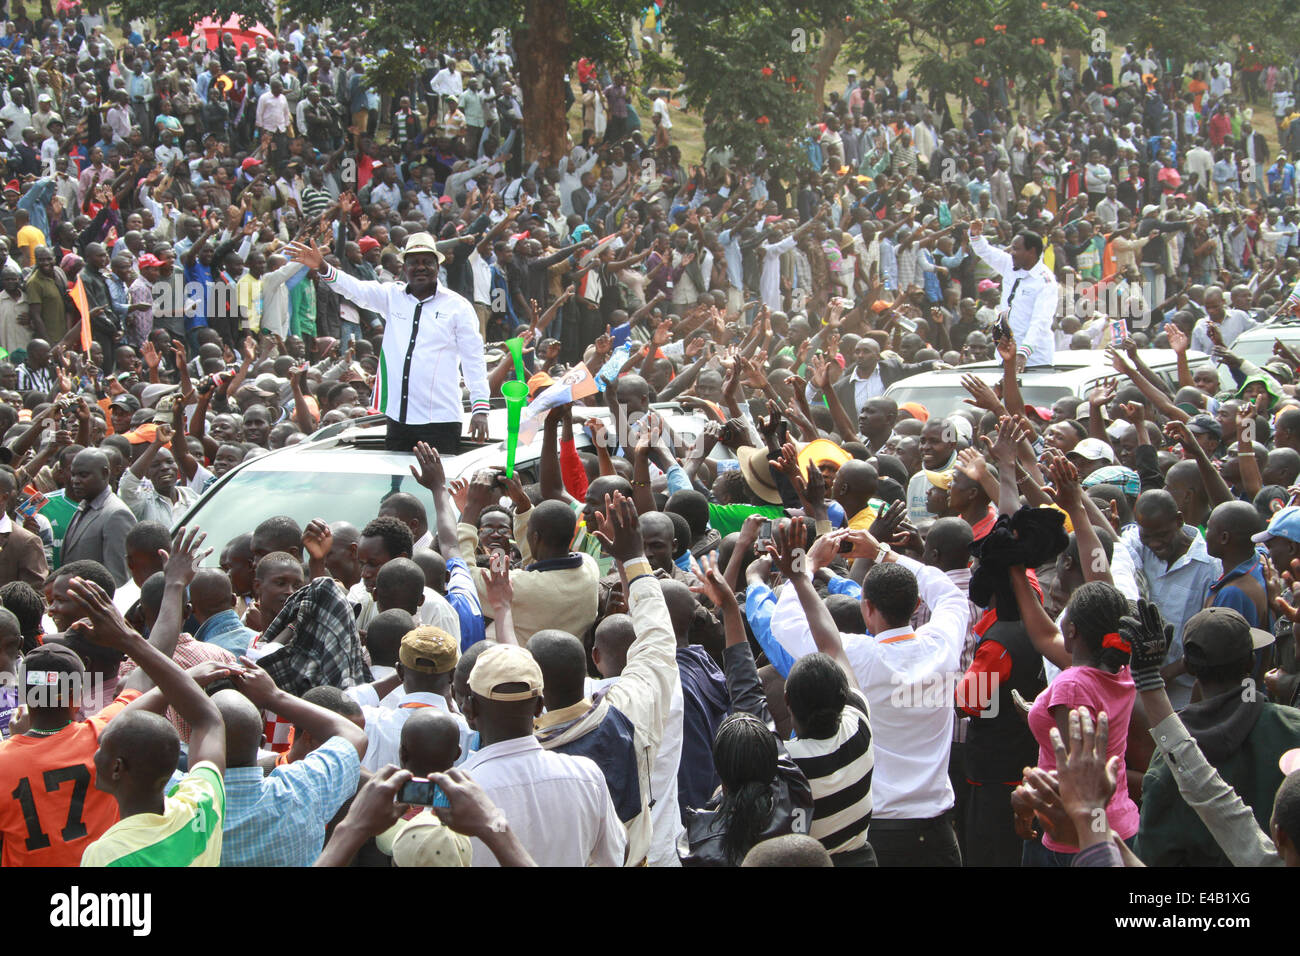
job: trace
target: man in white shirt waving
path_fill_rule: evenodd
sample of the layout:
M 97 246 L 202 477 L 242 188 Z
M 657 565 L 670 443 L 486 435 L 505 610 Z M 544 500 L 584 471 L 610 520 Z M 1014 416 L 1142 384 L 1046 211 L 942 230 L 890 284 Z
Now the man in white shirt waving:
M 1016 235 L 1009 252 L 992 247 L 982 235 L 982 220 L 974 220 L 970 225 L 971 249 L 1003 277 L 1000 311 L 1006 315 L 1018 348 L 1019 368 L 1053 364 L 1055 344 L 1052 327 L 1058 301 L 1058 285 L 1052 271 L 1042 262 L 1043 240 L 1036 232 L 1024 231 Z
M 880 866 L 961 866 L 961 857 L 950 815 L 956 801 L 947 770 L 952 738 L 951 679 L 960 672 L 960 653 L 971 615 L 966 597 L 943 572 L 899 554 L 866 531 L 848 531 L 843 538 L 853 544 L 848 556 L 873 563 L 861 587 L 861 606 L 868 634 L 840 634 L 843 649 L 858 684 L 869 704 L 875 759 L 871 788 L 873 808 L 869 834 Z M 819 650 L 795 587 L 784 587 L 772 618 L 772 636 L 795 659 Z M 816 543 L 808 551 L 804 573 L 812 574 L 829 562 L 830 550 L 820 560 Z M 920 599 L 931 611 L 930 621 L 915 630 L 909 623 Z
M 470 302 L 451 290 L 438 285 L 439 266 L 444 258 L 427 232 L 413 233 L 407 240 L 402 257 L 404 283 L 383 283 L 359 280 L 325 263 L 322 252 L 310 241 L 290 243 L 285 250 L 296 261 L 313 269 L 343 297 L 359 307 L 387 317 L 371 408 L 388 416 L 387 450 L 410 451 L 422 440 L 443 453 L 455 454 L 462 430 L 460 379 L 462 373 L 471 395 L 470 437 L 477 441 L 486 441 L 489 398 L 483 343 L 476 314 Z

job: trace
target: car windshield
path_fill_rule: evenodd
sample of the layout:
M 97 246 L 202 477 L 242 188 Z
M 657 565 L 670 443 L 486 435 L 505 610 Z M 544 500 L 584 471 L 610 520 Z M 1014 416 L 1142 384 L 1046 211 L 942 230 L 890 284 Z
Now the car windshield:
M 284 471 L 258 471 L 245 468 L 200 504 L 195 521 L 208 536 L 209 544 L 219 552 L 224 543 L 243 532 L 250 532 L 262 521 L 275 515 L 288 515 L 304 526 L 317 516 L 330 522 L 345 521 L 361 528 L 377 515 L 382 499 L 396 489 L 414 494 L 426 502 L 429 494 L 412 477 L 367 473 Z
M 914 401 L 924 406 L 932 416 L 945 417 L 962 408 L 971 408 L 963 402 L 969 395 L 954 378 L 952 383 L 925 387 L 909 386 L 904 382 L 889 389 L 888 397 L 900 405 Z M 1049 407 L 1061 397 L 1074 394 L 1068 386 L 1044 383 L 1021 385 L 1021 392 L 1026 404 Z

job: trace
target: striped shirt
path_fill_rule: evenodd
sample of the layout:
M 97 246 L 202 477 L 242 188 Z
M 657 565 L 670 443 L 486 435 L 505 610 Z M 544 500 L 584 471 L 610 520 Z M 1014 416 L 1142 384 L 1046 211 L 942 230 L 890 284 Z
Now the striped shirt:
M 307 219 L 318 219 L 330 205 L 332 200 L 329 193 L 325 189 L 308 186 L 302 190 L 301 203 L 303 216 Z
M 124 818 L 114 825 L 98 840 L 87 847 L 81 861 L 82 867 L 167 867 L 216 866 L 220 863 L 225 794 L 222 776 L 211 762 L 201 762 L 189 771 L 165 798 L 163 814 L 140 813 Z
M 835 735 L 826 739 L 796 738 L 786 743 L 788 753 L 809 781 L 815 799 L 810 834 L 821 841 L 827 852 L 836 853 L 858 850 L 865 846 L 872 812 L 871 787 L 874 758 L 868 703 L 858 690 L 850 690 L 849 701 L 841 713 L 839 728 Z

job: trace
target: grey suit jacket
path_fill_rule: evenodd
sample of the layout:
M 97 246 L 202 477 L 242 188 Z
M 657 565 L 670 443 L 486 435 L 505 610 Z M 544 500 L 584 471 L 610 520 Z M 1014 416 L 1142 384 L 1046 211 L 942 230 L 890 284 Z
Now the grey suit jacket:
M 128 506 L 113 492 L 109 491 L 100 507 L 79 511 L 73 518 L 63 540 L 61 562 L 65 565 L 76 560 L 94 560 L 104 565 L 112 574 L 118 586 L 124 585 L 131 576 L 126 563 L 125 536 L 138 521 Z

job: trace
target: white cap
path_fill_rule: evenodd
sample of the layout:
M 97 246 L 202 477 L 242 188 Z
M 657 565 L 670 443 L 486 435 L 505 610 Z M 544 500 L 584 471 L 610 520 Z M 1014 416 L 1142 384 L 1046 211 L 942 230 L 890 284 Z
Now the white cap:
M 1078 455 L 1086 460 L 1095 461 L 1105 461 L 1111 464 L 1116 464 L 1116 458 L 1112 448 L 1106 443 L 1096 438 L 1088 438 L 1080 441 L 1067 455 Z

